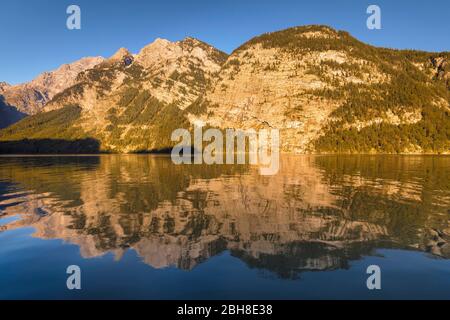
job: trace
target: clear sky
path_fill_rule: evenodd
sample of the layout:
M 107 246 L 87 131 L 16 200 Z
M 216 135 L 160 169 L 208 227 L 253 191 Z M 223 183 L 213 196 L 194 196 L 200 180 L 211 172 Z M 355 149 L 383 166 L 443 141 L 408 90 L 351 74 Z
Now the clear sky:
M 110 56 L 120 47 L 125 47 L 134 53 L 158 37 L 174 40 L 178 40 L 191 36 L 207 42 L 228 53 L 252 37 L 262 33 L 299 25 L 316 24 L 325 24 L 338 29 L 348 31 L 360 40 L 377 46 L 418 49 L 430 51 L 450 51 L 450 0 L 409 1 L 403 0 L 264 0 L 61 0 L 0 0 L 0 80 L 14 84 L 30 80 L 42 72 L 52 70 L 62 64 L 71 62 L 85 56 Z M 81 7 L 82 29 L 69 31 L 66 27 L 66 8 L 73 3 Z M 366 26 L 367 15 L 366 10 L 370 4 L 380 5 L 382 15 L 382 30 L 369 30 Z

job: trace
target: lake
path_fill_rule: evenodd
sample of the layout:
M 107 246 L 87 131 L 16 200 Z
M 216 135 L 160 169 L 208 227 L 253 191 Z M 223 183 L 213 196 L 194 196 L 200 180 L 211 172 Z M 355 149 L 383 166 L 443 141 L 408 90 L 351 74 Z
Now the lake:
M 304 156 L 282 155 L 279 171 L 275 176 L 262 176 L 255 165 L 174 165 L 169 157 L 149 155 L 102 155 L 96 156 L 0 157 L 0 299 L 450 299 L 450 157 L 440 156 Z M 71 264 L 81 268 L 81 290 L 67 290 L 67 270 Z M 368 290 L 366 269 L 372 265 L 379 266 L 381 271 L 381 290 Z

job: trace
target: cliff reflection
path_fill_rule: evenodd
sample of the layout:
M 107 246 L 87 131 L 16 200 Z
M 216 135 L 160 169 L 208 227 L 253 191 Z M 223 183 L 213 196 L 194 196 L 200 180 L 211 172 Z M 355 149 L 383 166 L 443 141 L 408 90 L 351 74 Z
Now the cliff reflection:
M 36 230 L 33 236 L 45 239 L 61 239 L 79 246 L 84 258 L 100 256 L 112 251 L 119 260 L 126 249 L 134 249 L 145 263 L 155 268 L 175 267 L 189 270 L 209 258 L 227 250 L 250 266 L 271 271 L 282 277 L 294 278 L 303 270 L 326 270 L 348 267 L 350 261 L 372 253 L 375 248 L 398 248 L 425 251 L 444 258 L 450 258 L 450 214 L 450 157 L 386 157 L 286 156 L 282 158 L 280 171 L 275 177 L 260 176 L 258 168 L 247 166 L 175 166 L 167 157 L 140 155 L 85 157 L 0 158 L 0 214 L 4 217 L 20 215 L 22 219 L 0 226 L 3 231 L 30 226 Z

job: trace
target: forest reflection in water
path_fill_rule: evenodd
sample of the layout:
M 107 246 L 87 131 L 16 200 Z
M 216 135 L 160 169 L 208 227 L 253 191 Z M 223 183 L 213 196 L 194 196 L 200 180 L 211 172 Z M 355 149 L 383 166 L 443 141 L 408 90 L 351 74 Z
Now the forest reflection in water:
M 0 233 L 31 226 L 34 230 L 33 237 L 44 239 L 60 239 L 79 246 L 82 257 L 87 259 L 113 253 L 118 261 L 128 249 L 133 249 L 144 263 L 158 269 L 169 267 L 191 270 L 203 262 L 225 251 L 238 258 L 250 267 L 266 270 L 281 278 L 294 279 L 303 271 L 316 271 L 348 268 L 350 262 L 373 253 L 374 249 L 391 248 L 428 252 L 433 257 L 450 258 L 450 158 L 429 156 L 305 156 L 282 155 L 280 172 L 274 176 L 261 176 L 257 167 L 242 165 L 173 165 L 169 157 L 142 155 L 107 155 L 103 156 L 31 157 L 0 157 L 0 223 Z

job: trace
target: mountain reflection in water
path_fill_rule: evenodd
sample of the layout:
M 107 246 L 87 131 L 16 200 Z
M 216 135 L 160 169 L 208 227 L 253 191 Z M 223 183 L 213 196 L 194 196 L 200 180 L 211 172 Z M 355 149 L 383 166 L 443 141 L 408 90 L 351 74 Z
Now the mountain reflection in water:
M 392 248 L 427 252 L 436 257 L 450 258 L 450 157 L 377 156 L 282 156 L 280 173 L 274 176 L 261 176 L 255 166 L 227 166 L 173 165 L 169 157 L 141 155 L 109 155 L 78 157 L 0 157 L 0 219 L 8 222 L 0 224 L 0 232 L 27 227 L 34 227 L 33 237 L 44 239 L 60 239 L 79 246 L 83 258 L 93 258 L 112 252 L 118 261 L 128 249 L 134 249 L 143 262 L 157 269 L 169 267 L 190 270 L 214 256 L 226 251 L 245 262 L 249 267 L 266 270 L 281 278 L 296 279 L 302 271 L 317 271 L 349 268 L 350 262 L 371 254 L 378 248 Z

